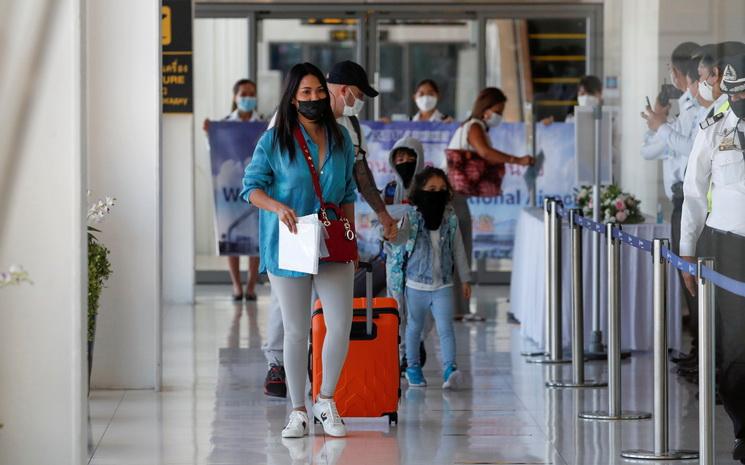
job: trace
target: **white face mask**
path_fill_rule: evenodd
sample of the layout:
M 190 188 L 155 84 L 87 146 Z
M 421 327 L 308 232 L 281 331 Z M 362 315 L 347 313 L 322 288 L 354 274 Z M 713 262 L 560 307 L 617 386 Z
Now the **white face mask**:
M 715 100 L 713 96 L 713 86 L 703 79 L 698 83 L 699 92 L 699 96 L 703 99 L 707 101 L 712 102 Z
M 436 107 L 438 100 L 436 96 L 426 95 L 423 95 L 416 97 L 415 102 L 418 108 L 422 112 L 428 112 L 432 110 Z
M 488 127 L 493 128 L 494 128 L 500 125 L 502 121 L 502 115 L 501 115 L 497 113 L 492 113 L 490 117 L 485 121 Z
M 577 97 L 579 107 L 593 107 L 599 105 L 599 99 L 593 95 L 588 95 L 587 94 L 583 95 Z
M 344 99 L 344 103 L 343 116 L 357 116 L 361 111 L 364 105 L 364 101 L 358 99 L 352 94 L 354 100 L 352 106 L 348 105 L 345 96 Z M 350 93 L 351 95 L 351 90 Z

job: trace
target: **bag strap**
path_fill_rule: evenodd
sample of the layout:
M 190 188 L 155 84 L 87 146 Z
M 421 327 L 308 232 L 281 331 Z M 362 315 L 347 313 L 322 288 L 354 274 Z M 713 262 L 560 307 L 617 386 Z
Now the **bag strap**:
M 357 136 L 357 142 L 358 140 L 357 148 L 359 156 L 366 156 L 366 151 L 362 149 L 362 133 L 361 126 L 359 120 L 356 116 L 350 116 L 349 118 L 355 132 Z
M 322 208 L 324 205 L 324 201 L 322 195 L 319 178 L 316 170 L 308 147 L 305 139 L 299 126 L 294 129 L 294 136 L 300 147 L 303 153 L 303 157 L 308 165 L 316 195 L 318 198 Z

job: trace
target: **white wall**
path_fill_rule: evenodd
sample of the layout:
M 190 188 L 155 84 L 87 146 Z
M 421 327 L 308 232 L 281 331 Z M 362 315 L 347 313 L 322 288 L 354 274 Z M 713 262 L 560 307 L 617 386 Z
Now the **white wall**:
M 201 130 L 204 119 L 221 119 L 229 114 L 232 98 L 232 86 L 239 79 L 247 77 L 248 67 L 248 36 L 247 21 L 240 19 L 200 19 L 194 21 L 194 113 L 195 125 L 194 138 L 195 160 L 195 211 L 196 251 L 197 255 L 216 255 L 213 188 L 209 154 L 206 141 L 206 134 Z M 261 86 L 257 90 L 260 112 L 265 110 Z
M 84 378 L 86 283 L 84 220 L 84 190 L 85 149 L 82 143 L 81 81 L 82 77 L 81 54 L 82 29 L 80 0 L 28 0 L 7 5 L 0 18 L 5 53 L 0 55 L 0 89 L 13 90 L 19 99 L 0 99 L 5 107 L 0 123 L 6 129 L 22 121 L 14 137 L 3 138 L 0 150 L 0 167 L 11 155 L 17 162 L 13 172 L 3 171 L 0 175 L 14 180 L 2 201 L 0 221 L 0 270 L 19 262 L 31 273 L 34 284 L 0 290 L 0 421 L 4 426 L 0 433 L 0 463 L 11 465 L 40 464 L 81 465 L 85 459 L 87 434 Z M 38 51 L 40 59 L 35 70 L 28 67 Z M 14 102 L 22 103 L 22 108 L 8 108 Z M 26 89 L 30 99 L 23 103 Z M 42 23 L 49 14 L 50 24 Z
M 621 29 L 621 68 L 620 73 L 622 85 L 621 92 L 621 129 L 620 184 L 623 189 L 637 196 L 641 202 L 641 207 L 644 212 L 650 214 L 655 213 L 658 200 L 658 163 L 650 163 L 643 160 L 640 155 L 640 149 L 647 127 L 640 115 L 643 108 L 646 96 L 655 97 L 661 81 L 658 71 L 659 9 L 659 0 L 623 0 L 621 15 L 623 25 Z
M 161 219 L 160 100 L 160 2 L 156 0 L 98 0 L 88 2 L 87 21 L 88 27 L 87 50 L 89 127 L 88 134 L 89 188 L 98 195 L 108 194 L 118 198 L 118 204 L 105 225 L 102 238 L 110 248 L 114 273 L 102 296 L 93 367 L 93 385 L 97 388 L 154 388 L 158 382 L 161 287 L 160 231 Z
M 193 116 L 189 114 L 164 114 L 162 118 L 163 156 L 163 202 L 162 265 L 163 301 L 169 303 L 190 303 L 194 301 L 195 265 L 194 174 L 194 159 Z

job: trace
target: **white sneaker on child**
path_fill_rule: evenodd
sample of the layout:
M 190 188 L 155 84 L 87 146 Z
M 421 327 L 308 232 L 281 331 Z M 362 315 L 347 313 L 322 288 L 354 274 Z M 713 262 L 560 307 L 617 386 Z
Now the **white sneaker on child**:
M 293 410 L 290 415 L 287 426 L 282 430 L 282 438 L 301 438 L 309 434 L 309 430 L 308 417 L 307 413 L 303 411 Z
M 313 405 L 312 409 L 315 419 L 321 423 L 326 434 L 333 437 L 344 437 L 347 433 L 346 427 L 343 420 L 339 414 L 333 399 L 325 399 L 319 397 L 317 402 Z

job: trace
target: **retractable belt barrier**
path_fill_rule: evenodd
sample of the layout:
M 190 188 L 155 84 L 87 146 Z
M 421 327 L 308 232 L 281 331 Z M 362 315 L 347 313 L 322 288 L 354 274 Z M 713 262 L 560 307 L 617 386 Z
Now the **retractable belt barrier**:
M 547 242 L 547 288 L 551 293 L 547 310 L 547 334 L 552 340 L 554 363 L 558 362 L 556 332 L 557 311 L 561 306 L 559 267 L 561 218 L 567 219 L 572 233 L 572 344 L 573 379 L 569 381 L 554 380 L 547 383 L 547 387 L 599 387 L 605 384 L 584 379 L 582 325 L 582 261 L 580 228 L 605 236 L 608 247 L 608 293 L 609 349 L 608 353 L 609 385 L 609 408 L 607 412 L 588 412 L 579 414 L 582 419 L 601 420 L 646 419 L 650 414 L 621 411 L 620 380 L 620 336 L 619 311 L 620 251 L 622 243 L 651 254 L 654 273 L 654 447 L 651 451 L 637 450 L 624 451 L 621 455 L 627 458 L 647 460 L 693 459 L 700 457 L 701 465 L 714 465 L 714 460 L 715 324 L 715 286 L 745 298 L 745 283 L 714 271 L 714 260 L 710 258 L 698 258 L 696 264 L 687 261 L 670 250 L 668 239 L 655 239 L 651 241 L 624 232 L 621 226 L 613 223 L 602 224 L 583 217 L 580 209 L 565 209 L 560 200 L 547 198 L 544 205 L 546 220 L 552 223 L 546 230 L 551 236 Z M 668 415 L 666 282 L 668 265 L 697 279 L 699 311 L 699 452 L 670 450 L 668 446 L 669 432 Z

